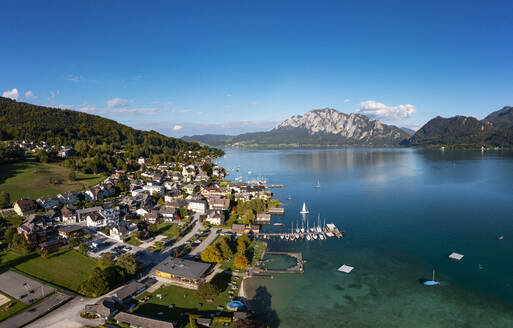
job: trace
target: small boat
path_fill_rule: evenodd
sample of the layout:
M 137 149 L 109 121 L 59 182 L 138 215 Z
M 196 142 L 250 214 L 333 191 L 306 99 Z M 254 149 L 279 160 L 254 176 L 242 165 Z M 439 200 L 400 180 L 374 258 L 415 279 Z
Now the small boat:
M 311 240 L 311 238 L 310 234 L 307 234 L 306 237 L 307 240 Z
M 305 237 L 304 233 L 300 233 L 300 238 L 302 239 L 306 238 Z
M 289 235 L 287 234 L 284 235 L 285 240 L 289 240 Z
M 503 240 L 504 239 L 504 235 L 503 237 L 502 235 L 498 237 L 499 240 Z
M 302 208 L 303 209 L 299 212 L 302 214 L 308 214 L 309 212 L 307 208 L 306 209 L 306 205 L 304 201 Z
M 280 235 L 280 238 L 283 239 L 284 239 L 284 235 Z
M 321 234 L 323 233 L 319 234 L 319 238 L 320 240 L 324 240 L 325 238 L 323 234 Z
M 318 239 L 318 235 L 314 233 L 312 236 L 314 240 L 317 240 Z
M 432 280 L 425 281 L 423 284 L 426 286 L 430 286 L 439 285 L 440 283 L 436 281 L 435 280 L 435 270 L 433 270 Z
M 295 235 L 294 233 L 295 239 L 299 239 L 300 238 L 300 234 L 299 233 L 295 233 Z
M 321 187 L 320 182 L 318 179 L 316 186 L 315 184 L 315 188 L 320 188 Z
M 292 198 L 290 194 L 289 193 L 288 200 L 292 200 Z
M 281 223 L 273 223 L 273 226 L 282 226 L 285 224 Z

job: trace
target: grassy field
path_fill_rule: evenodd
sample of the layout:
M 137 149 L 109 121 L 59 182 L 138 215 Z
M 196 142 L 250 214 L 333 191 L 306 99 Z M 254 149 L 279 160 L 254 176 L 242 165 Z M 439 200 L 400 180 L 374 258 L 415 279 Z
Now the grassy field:
M 168 238 L 171 239 L 177 239 L 179 236 L 181 230 L 180 229 L 179 225 L 174 223 L 159 223 L 158 225 L 157 223 L 158 234 L 163 235 Z
M 164 320 L 178 321 L 180 326 L 184 326 L 188 321 L 188 313 L 199 314 L 205 317 L 212 313 L 218 312 L 217 307 L 224 306 L 230 301 L 228 284 L 232 278 L 231 274 L 224 273 L 220 273 L 213 278 L 212 283 L 216 284 L 221 291 L 219 295 L 213 299 L 212 303 L 207 302 L 199 296 L 198 291 L 172 286 L 161 287 L 153 293 L 144 293 L 136 298 L 140 299 L 146 296 L 150 296 L 149 300 L 136 306 L 133 312 L 137 314 L 145 315 Z M 231 316 L 231 312 L 221 309 L 222 315 Z M 240 280 L 233 280 L 240 286 Z M 162 300 L 157 297 L 158 293 L 162 296 Z M 168 307 L 173 304 L 173 308 Z M 198 307 L 201 302 L 202 306 Z M 163 314 L 159 315 L 160 311 Z
M 101 174 L 95 175 L 76 172 L 76 181 L 69 180 L 69 174 L 71 170 L 57 163 L 22 162 L 24 163 L 17 163 L 0 165 L 0 191 L 8 191 L 12 202 L 22 198 L 27 198 L 36 199 L 43 196 L 52 195 L 65 191 L 79 191 L 96 184 L 105 178 Z
M 81 283 L 88 278 L 89 274 L 96 266 L 96 261 L 89 257 L 80 254 L 73 250 L 64 249 L 50 254 L 46 259 L 40 256 L 31 258 L 15 266 L 16 269 L 53 284 L 77 292 Z
M 0 321 L 2 321 L 24 309 L 28 306 L 25 304 L 10 297 L 10 296 L 3 293 L 0 293 L 2 295 L 10 299 L 10 302 L 8 302 L 2 305 L 0 305 Z M 7 305 L 9 304 L 12 303 L 12 304 L 7 310 Z

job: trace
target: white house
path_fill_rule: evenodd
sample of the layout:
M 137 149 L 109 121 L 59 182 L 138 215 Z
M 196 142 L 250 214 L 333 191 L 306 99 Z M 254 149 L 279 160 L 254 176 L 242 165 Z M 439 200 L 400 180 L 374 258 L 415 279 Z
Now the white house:
M 137 190 L 133 190 L 131 193 L 132 196 L 135 197 L 143 194 L 147 192 L 146 191 L 142 189 L 135 189 Z
M 160 196 L 164 194 L 165 190 L 165 188 L 161 186 L 153 185 L 146 185 L 141 188 L 151 194 L 156 193 Z
M 205 221 L 213 225 L 220 225 L 224 224 L 225 216 L 224 212 L 223 211 L 215 210 L 210 210 Z
M 106 221 L 106 223 L 117 223 L 119 220 L 120 211 L 118 210 L 114 208 L 109 208 L 111 209 L 106 209 L 99 211 L 99 213 Z
M 110 228 L 110 237 L 119 241 L 122 241 L 129 237 L 129 233 L 128 229 L 125 225 L 119 224 L 117 224 Z
M 95 230 L 99 228 L 103 227 L 107 225 L 107 220 L 101 215 L 97 212 L 94 212 L 87 214 L 86 221 L 88 227 L 93 229 Z
M 142 165 L 145 164 L 145 158 L 143 157 L 139 157 L 137 161 L 138 163 L 138 164 Z
M 203 200 L 191 200 L 188 205 L 188 209 L 200 214 L 205 214 L 208 206 L 207 207 L 207 202 Z
M 77 216 L 74 210 L 67 207 L 63 207 L 61 211 L 61 221 L 67 224 L 75 223 L 78 222 Z

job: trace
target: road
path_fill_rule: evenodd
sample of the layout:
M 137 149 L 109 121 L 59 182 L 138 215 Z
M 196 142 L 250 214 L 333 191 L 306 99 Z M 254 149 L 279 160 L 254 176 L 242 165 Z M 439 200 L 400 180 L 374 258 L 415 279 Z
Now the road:
M 222 229 L 212 229 L 208 236 L 194 249 L 189 253 L 189 255 L 194 256 L 199 254 L 207 247 L 218 237 L 218 232 Z
M 94 319 L 93 320 L 81 318 L 79 314 L 83 311 L 86 304 L 93 304 L 102 298 L 114 295 L 124 285 L 120 287 L 100 297 L 92 299 L 78 296 L 62 306 L 51 312 L 27 326 L 29 328 L 38 328 L 42 327 L 55 328 L 79 328 L 85 326 L 96 326 L 104 322 L 103 321 Z M 192 230 L 165 251 L 168 253 L 163 254 L 162 260 L 169 255 L 169 251 L 184 244 L 201 229 L 205 228 L 197 219 L 190 223 L 195 225 Z M 151 270 L 147 270 L 149 272 L 138 280 L 142 280 L 150 275 Z M 198 247 L 202 246 L 202 242 Z M 17 315 L 12 318 L 15 318 L 19 315 Z M 209 235 L 207 239 L 211 236 Z
M 22 312 L 18 315 L 12 317 L 0 323 L 0 328 L 8 328 L 21 327 L 55 307 L 64 302 L 70 298 L 68 295 L 57 292 L 41 302 L 28 308 L 28 309 Z

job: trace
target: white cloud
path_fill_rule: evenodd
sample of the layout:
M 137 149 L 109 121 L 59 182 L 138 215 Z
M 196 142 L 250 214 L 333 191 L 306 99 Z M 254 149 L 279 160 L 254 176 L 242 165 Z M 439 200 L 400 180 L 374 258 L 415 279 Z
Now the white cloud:
M 116 109 L 110 110 L 110 113 L 120 113 L 137 115 L 140 114 L 154 113 L 158 111 L 158 109 L 156 108 L 119 108 L 121 109 Z
M 193 111 L 190 109 L 183 109 L 179 111 L 182 113 L 188 113 Z
M 130 100 L 118 98 L 115 98 L 107 100 L 107 106 L 110 108 L 123 108 L 128 106 L 131 102 Z
M 166 107 L 170 107 L 172 104 L 172 102 L 170 101 L 152 101 L 152 104 L 157 105 L 163 106 Z
M 50 96 L 47 98 L 50 100 L 52 100 L 56 98 L 56 96 L 60 94 L 60 90 L 56 90 L 56 92 L 50 91 Z
M 380 119 L 384 119 L 394 121 L 406 119 L 416 112 L 416 106 L 409 104 L 400 105 L 396 106 L 388 106 L 382 103 L 371 100 L 359 103 L 359 108 L 354 111 L 356 112 L 373 118 Z
M 80 82 L 82 78 L 79 76 L 74 75 L 70 74 L 71 75 L 68 75 L 67 79 L 72 82 L 76 83 Z
M 57 107 L 61 109 L 73 109 L 75 106 L 74 105 L 66 104 L 59 104 Z
M 247 132 L 268 131 L 270 130 L 279 123 L 278 121 L 264 120 L 257 120 L 253 121 L 249 120 L 217 122 L 180 122 L 165 120 L 159 121 L 144 121 L 132 122 L 130 125 L 136 128 L 147 130 L 154 130 L 169 136 L 181 137 L 186 130 L 188 135 L 201 134 L 221 134 L 236 135 Z
M 26 99 L 35 99 L 39 98 L 32 92 L 34 91 L 27 91 L 26 93 L 25 91 L 25 95 L 24 93 Z
M 17 100 L 19 96 L 19 94 L 17 88 L 13 88 L 12 90 L 3 91 L 2 96 L 8 98 L 15 100 Z
M 349 99 L 344 99 L 343 103 L 344 101 L 344 103 L 348 103 L 352 101 Z

